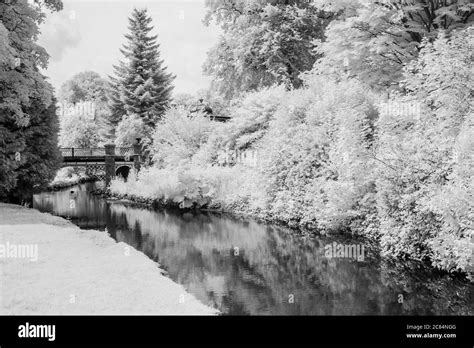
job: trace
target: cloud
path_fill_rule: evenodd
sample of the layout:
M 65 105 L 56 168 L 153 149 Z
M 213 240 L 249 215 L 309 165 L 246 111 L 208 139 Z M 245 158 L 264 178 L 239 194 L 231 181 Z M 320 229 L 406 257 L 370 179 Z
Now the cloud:
M 51 57 L 51 61 L 56 62 L 60 62 L 66 50 L 76 47 L 81 40 L 81 36 L 78 23 L 75 19 L 75 15 L 74 11 L 66 11 L 66 10 L 58 13 L 54 13 L 47 17 L 46 21 L 41 28 L 41 34 L 39 38 L 39 44 L 47 50 Z

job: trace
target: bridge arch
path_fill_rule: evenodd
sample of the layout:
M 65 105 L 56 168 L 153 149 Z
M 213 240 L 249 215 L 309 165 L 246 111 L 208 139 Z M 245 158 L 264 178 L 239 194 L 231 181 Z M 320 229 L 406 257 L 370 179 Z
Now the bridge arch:
M 131 167 L 126 165 L 120 165 L 122 166 L 118 166 L 115 171 L 115 176 L 119 177 L 120 175 L 123 179 L 127 180 L 128 177 L 130 173 Z
M 121 176 L 127 179 L 132 168 L 137 172 L 140 170 L 142 157 L 142 150 L 140 142 L 140 138 L 137 138 L 137 143 L 130 147 L 126 147 L 116 148 L 114 144 L 107 144 L 102 148 L 60 148 L 63 161 L 62 167 L 83 167 L 100 180 L 105 180 L 106 186 L 109 186 L 111 179 L 116 176 Z

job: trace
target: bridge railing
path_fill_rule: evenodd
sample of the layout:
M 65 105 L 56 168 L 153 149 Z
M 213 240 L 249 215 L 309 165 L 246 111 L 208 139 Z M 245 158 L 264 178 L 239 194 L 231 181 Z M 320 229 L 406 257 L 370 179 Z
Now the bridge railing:
M 134 154 L 134 149 L 131 147 L 117 147 L 119 148 L 115 148 L 115 154 L 118 156 L 125 156 L 123 157 L 129 156 L 133 156 Z
M 62 156 L 65 157 L 101 157 L 105 156 L 105 149 L 103 148 L 61 148 L 60 151 Z
M 68 157 L 72 158 L 77 157 L 103 157 L 106 155 L 105 148 L 60 148 L 61 155 L 64 157 Z M 121 156 L 125 157 L 129 156 L 133 156 L 135 150 L 131 147 L 120 147 L 115 149 L 115 156 Z

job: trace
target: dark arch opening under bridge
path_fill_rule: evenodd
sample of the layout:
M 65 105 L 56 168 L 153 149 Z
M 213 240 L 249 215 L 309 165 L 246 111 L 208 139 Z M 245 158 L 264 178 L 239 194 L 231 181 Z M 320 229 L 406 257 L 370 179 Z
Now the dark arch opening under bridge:
M 128 166 L 123 165 L 123 166 L 118 167 L 115 172 L 115 176 L 117 177 L 121 177 L 126 181 L 128 178 L 131 168 L 132 167 Z

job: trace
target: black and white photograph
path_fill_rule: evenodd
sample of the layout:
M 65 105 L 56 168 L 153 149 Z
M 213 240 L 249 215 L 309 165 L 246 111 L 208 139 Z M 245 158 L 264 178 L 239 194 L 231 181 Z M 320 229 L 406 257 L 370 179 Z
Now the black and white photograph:
M 0 0 L 0 322 L 0 346 L 75 343 L 70 330 L 82 326 L 84 336 L 105 324 L 100 340 L 88 337 L 88 343 L 120 342 L 117 333 L 139 330 L 141 320 L 150 328 L 172 322 L 187 329 L 170 337 L 168 343 L 192 342 L 192 329 L 202 344 L 227 336 L 231 323 L 253 327 L 271 319 L 288 322 L 260 332 L 274 343 L 304 322 L 304 336 L 318 330 L 322 341 L 330 335 L 324 327 L 344 326 L 351 334 L 335 334 L 329 343 L 348 343 L 352 337 L 360 344 L 386 337 L 390 344 L 435 345 L 474 344 L 474 271 L 474 0 Z M 134 341 L 137 347 L 154 335 L 150 330 Z

